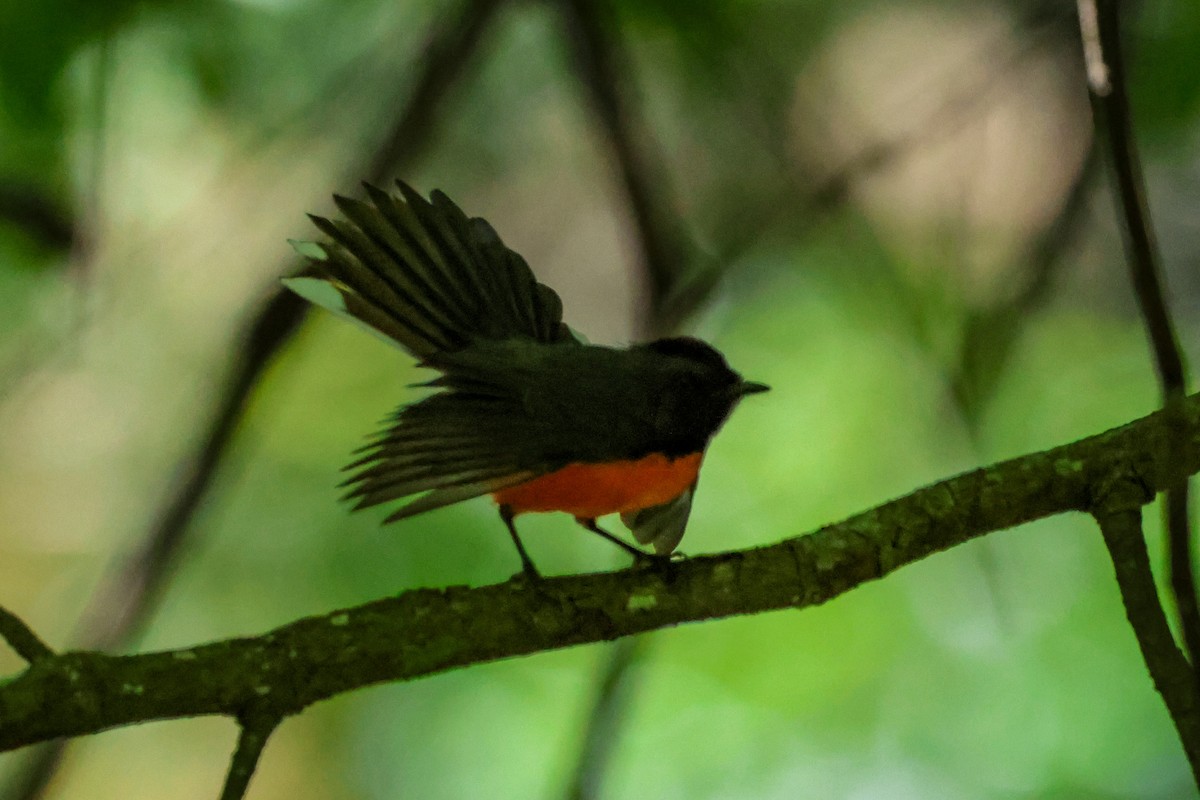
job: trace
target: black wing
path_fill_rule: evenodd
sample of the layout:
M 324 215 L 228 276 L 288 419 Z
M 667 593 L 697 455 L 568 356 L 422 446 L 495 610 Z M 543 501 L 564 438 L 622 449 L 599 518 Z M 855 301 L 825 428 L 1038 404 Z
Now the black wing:
M 346 315 L 393 340 L 423 362 L 436 363 L 438 354 L 455 352 L 479 340 L 527 339 L 548 344 L 574 340 L 561 318 L 562 302 L 553 290 L 538 282 L 522 257 L 506 247 L 491 226 L 480 218 L 469 219 L 447 196 L 435 190 L 428 202 L 403 182 L 398 182 L 399 194 L 391 195 L 366 184 L 370 203 L 339 196 L 334 199 L 346 219 L 336 221 L 312 215 L 313 222 L 331 241 L 323 243 L 299 243 L 296 249 L 310 261 L 306 270 L 283 283 L 300 295 L 339 314 Z
M 363 456 L 346 468 L 358 470 L 343 484 L 352 488 L 346 498 L 357 500 L 356 509 L 419 495 L 386 518 L 385 523 L 522 483 L 548 471 L 549 467 L 531 468 L 518 458 L 523 442 L 532 434 L 519 409 L 493 398 L 486 398 L 445 391 L 398 410 L 395 423 L 362 450 Z

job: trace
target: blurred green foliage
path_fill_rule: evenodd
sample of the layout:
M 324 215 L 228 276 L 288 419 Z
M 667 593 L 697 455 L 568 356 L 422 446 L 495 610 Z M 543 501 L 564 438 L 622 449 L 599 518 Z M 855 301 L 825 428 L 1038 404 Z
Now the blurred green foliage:
M 1196 44 L 1200 39 L 1200 7 L 1187 3 L 1151 2 L 1141 15 L 1141 24 L 1138 29 L 1141 39 L 1134 44 L 1134 78 L 1140 87 L 1153 88 L 1137 94 L 1137 110 L 1140 129 L 1151 137 L 1172 140 L 1187 136 L 1194 127 L 1200 107 L 1200 71 L 1180 67 L 1196 53 Z
M 1072 21 L 1056 3 L 621 1 L 607 31 L 624 46 L 667 185 L 662 188 L 696 254 L 725 273 L 717 293 L 687 324 L 722 348 L 738 371 L 775 389 L 741 408 L 712 445 L 683 550 L 695 554 L 773 541 L 805 532 L 960 470 L 1082 437 L 1152 410 L 1156 388 L 1103 187 L 1094 192 L 1043 307 L 1024 315 L 995 392 L 971 412 L 956 405 L 950 388 L 968 315 L 1028 282 L 1027 246 L 1050 221 L 1086 144 L 1088 123 L 1052 87 L 1079 87 Z M 20 181 L 69 208 L 91 247 L 64 254 L 9 219 L 0 223 L 0 598 L 57 645 L 69 640 L 91 589 L 112 559 L 132 550 L 203 427 L 236 341 L 237 323 L 287 263 L 286 237 L 312 237 L 302 212 L 327 210 L 330 191 L 348 191 L 411 88 L 429 28 L 456 4 L 256 0 L 83 3 L 6 4 L 6 46 L 0 48 L 0 181 Z M 1062 516 L 939 555 L 821 608 L 692 626 L 653 635 L 636 665 L 605 796 L 617 798 L 1169 798 L 1190 796 L 1188 769 L 1128 630 L 1099 536 L 1086 519 Z M 402 354 L 356 329 L 317 314 L 264 376 L 161 609 L 138 648 L 170 647 L 245 633 L 418 586 L 502 581 L 519 566 L 493 508 L 478 500 L 382 530 L 383 510 L 349 514 L 334 487 L 349 454 L 422 376 Z M 554 4 L 522 3 L 503 10 L 462 83 L 433 115 L 437 136 L 406 180 L 448 190 L 469 212 L 487 217 L 565 299 L 567 319 L 594 341 L 628 341 L 642 290 L 633 231 L 610 149 L 588 105 Z M 341 697 L 285 723 L 250 791 L 253 798 L 546 797 L 560 795 L 573 769 L 605 650 L 586 646 Z M 1133 33 L 1134 100 L 1165 251 L 1197 252 L 1196 125 L 1200 5 L 1149 0 Z M 113 732 L 77 745 L 52 796 L 102 798 L 215 794 L 233 726 L 197 720 Z M 614 549 L 551 515 L 523 523 L 534 558 L 550 573 L 619 567 Z M 1183 338 L 1194 358 L 1200 339 L 1189 263 L 1167 263 Z M 1023 73 L 978 53 L 992 39 L 1031 45 Z M 983 99 L 959 117 L 936 110 L 959 81 Z M 890 64 L 899 84 L 862 74 L 871 64 Z M 847 191 L 812 195 L 842 170 Z M 1002 87 L 982 89 L 968 79 L 978 68 Z M 3 755 L 0 777 L 19 768 L 18 756 Z M 1146 511 L 1154 554 L 1158 517 Z M 0 652 L 0 674 L 19 666 Z

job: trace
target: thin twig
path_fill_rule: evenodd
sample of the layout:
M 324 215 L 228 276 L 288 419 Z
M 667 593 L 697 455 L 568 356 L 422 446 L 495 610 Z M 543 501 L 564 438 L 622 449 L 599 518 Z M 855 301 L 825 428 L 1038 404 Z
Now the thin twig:
M 8 394 L 25 385 L 39 372 L 44 374 L 55 362 L 76 352 L 95 309 L 92 281 L 98 240 L 103 228 L 101 192 L 107 121 L 104 113 L 113 63 L 111 29 L 98 32 L 93 63 L 87 71 L 89 109 L 85 114 L 88 145 L 83 149 L 86 166 L 79 199 L 73 209 L 57 208 L 57 202 L 44 195 L 31 197 L 33 207 L 11 206 L 22 191 L 11 185 L 0 188 L 0 220 L 7 216 L 26 226 L 26 231 L 40 236 L 45 243 L 69 254 L 64 264 L 70 294 L 54 318 L 56 327 L 39 326 L 11 351 L 16 355 L 1 367 L 0 404 Z M 27 192 L 40 192 L 29 186 Z
M 566 796 L 570 800 L 593 800 L 604 796 L 602 789 L 614 747 L 622 724 L 627 718 L 633 690 L 633 667 L 640 659 L 649 640 L 646 635 L 620 639 L 610 646 L 598 681 L 596 694 L 589 712 L 582 743 Z
M 245 343 L 237 351 L 234 364 L 216 410 L 200 445 L 181 468 L 183 478 L 160 512 L 148 535 L 134 554 L 116 565 L 94 595 L 82 618 L 82 640 L 85 646 L 104 650 L 119 646 L 139 631 L 155 608 L 184 543 L 192 518 L 208 490 L 243 414 L 247 400 L 266 366 L 298 327 L 307 310 L 304 301 L 288 292 L 275 292 L 254 316 L 247 331 L 239 340 Z
M 642 118 L 634 96 L 634 82 L 625 52 L 618 37 L 611 32 L 616 24 L 609 3 L 595 0 L 559 0 L 580 83 L 586 90 L 594 111 L 603 128 L 615 156 L 638 235 L 643 269 L 648 279 L 649 309 L 643 316 L 652 325 L 669 325 L 687 315 L 702 298 L 690 298 L 688 309 L 670 308 L 670 321 L 667 312 L 688 266 L 688 251 L 679 220 L 670 212 L 668 182 L 657 165 L 662 161 L 651 156 L 654 138 Z M 653 334 L 660 334 L 662 329 L 650 329 Z
M 0 220 L 13 224 L 35 239 L 47 246 L 63 251 L 70 250 L 78 234 L 75 222 L 61 203 L 48 196 L 40 189 L 31 185 L 21 185 L 11 182 L 0 182 Z
M 965 81 L 963 85 L 948 88 L 942 100 L 903 129 L 862 147 L 807 184 L 801 186 L 793 177 L 766 208 L 756 224 L 724 244 L 717 258 L 718 263 L 731 263 L 769 231 L 783 224 L 793 234 L 814 228 L 853 197 L 855 187 L 874 176 L 902 164 L 928 146 L 949 139 L 990 109 L 997 90 L 1004 88 L 1003 79 L 1037 53 L 1058 45 L 1060 28 L 1071 21 L 1070 13 L 1052 9 L 1047 13 L 1038 13 L 1021 20 L 1021 27 L 1028 31 L 1020 46 L 1012 47 L 1006 38 L 1000 43 L 972 56 L 995 64 L 996 68 L 983 78 Z M 796 169 L 794 164 L 781 159 L 778 167 L 781 174 L 792 175 Z
M 1160 267 L 1161 259 L 1153 233 L 1135 141 L 1122 46 L 1122 3 L 1117 0 L 1079 0 L 1081 27 L 1086 44 L 1090 39 L 1089 60 L 1099 60 L 1101 66 L 1089 65 L 1090 94 L 1098 131 L 1106 133 L 1115 181 L 1114 189 L 1121 214 L 1122 231 L 1133 286 L 1153 351 L 1168 423 L 1174 430 L 1170 462 L 1179 466 L 1183 459 L 1182 447 L 1187 433 L 1183 404 L 1187 380 L 1186 367 L 1164 296 Z M 1188 482 L 1185 473 L 1177 469 L 1165 497 L 1170 580 L 1186 651 L 1193 666 L 1200 657 L 1200 609 L 1197 600 L 1190 532 Z
M 1196 780 L 1200 785 L 1200 704 L 1191 667 L 1177 647 L 1158 597 L 1142 530 L 1140 505 L 1131 504 L 1130 508 L 1099 512 L 1095 515 L 1110 554 L 1127 616 L 1152 679 L 1169 712 Z
M 366 167 L 366 174 L 354 176 L 356 182 L 361 179 L 380 184 L 402 165 L 412 160 L 428 143 L 438 117 L 438 108 L 472 63 L 500 11 L 509 0 L 465 0 L 459 7 L 439 22 L 426 39 L 420 55 L 415 63 L 420 72 L 396 121 L 381 142 Z
M 220 800 L 242 800 L 257 766 L 263 750 L 268 740 L 280 721 L 279 717 L 268 717 L 251 721 L 242 721 L 237 744 L 232 757 Z
M 26 623 L 6 608 L 0 607 L 0 635 L 18 655 L 31 664 L 51 657 L 55 654 Z
M 209 488 L 243 414 L 248 399 L 267 366 L 306 317 L 310 305 L 289 291 L 274 290 L 251 317 L 212 419 L 199 446 L 179 469 L 183 477 L 165 504 L 140 549 L 110 574 L 85 613 L 85 645 L 109 649 L 135 634 L 153 608 L 184 541 L 191 520 Z M 471 60 L 471 56 L 503 0 L 469 0 L 438 24 L 417 61 L 423 68 L 412 89 L 410 101 L 401 108 L 394 124 L 361 175 L 367 181 L 381 183 L 398 165 L 415 157 L 428 142 L 438 104 Z
M 55 739 L 46 744 L 34 749 L 30 757 L 19 763 L 19 769 L 15 771 L 12 777 L 0 790 L 1 800 L 39 800 L 52 791 L 53 781 L 60 766 L 61 756 L 66 744 L 67 739 Z
M 967 320 L 957 363 L 950 377 L 951 390 L 963 418 L 973 430 L 979 425 L 981 408 L 990 398 L 1011 354 L 1024 320 L 1048 301 L 1065 261 L 1063 255 L 1084 218 L 1098 163 L 1096 149 L 1092 148 L 1055 216 L 1033 242 L 1027 258 L 1027 281 L 1021 291 L 1001 303 L 973 314 Z
M 1145 189 L 1132 127 L 1132 115 L 1121 46 L 1120 3 L 1116 0 L 1098 0 L 1101 38 L 1111 89 L 1106 95 L 1091 94 L 1108 140 L 1116 184 L 1117 199 L 1123 214 L 1122 222 L 1131 269 L 1131 276 L 1153 349 L 1165 393 L 1182 391 L 1185 385 L 1185 368 L 1172 321 L 1165 301 L 1160 274 L 1160 256 L 1152 229 L 1145 197 Z
M 111 649 L 135 637 L 156 606 L 185 542 L 195 512 L 208 492 L 244 412 L 249 397 L 272 359 L 300 326 L 310 306 L 290 292 L 275 289 L 249 317 L 243 345 L 234 359 L 212 418 L 197 448 L 177 469 L 181 477 L 171 495 L 167 497 L 148 534 L 134 553 L 112 567 L 94 594 L 82 616 L 82 639 L 84 646 Z M 401 105 L 394 124 L 364 168 L 353 169 L 355 178 L 381 183 L 401 164 L 416 157 L 428 144 L 438 109 L 448 92 L 471 64 L 487 30 L 506 0 L 464 0 L 458 8 L 437 23 L 416 63 L 420 67 L 407 102 Z M 58 742 L 45 748 L 27 763 L 11 783 L 11 800 L 34 800 L 41 796 L 62 753 Z M 281 273 L 299 268 L 291 262 Z
M 1095 95 L 1104 96 L 1110 93 L 1112 89 L 1107 65 L 1105 64 L 1096 5 L 1094 0 L 1076 0 L 1086 73 L 1090 89 Z

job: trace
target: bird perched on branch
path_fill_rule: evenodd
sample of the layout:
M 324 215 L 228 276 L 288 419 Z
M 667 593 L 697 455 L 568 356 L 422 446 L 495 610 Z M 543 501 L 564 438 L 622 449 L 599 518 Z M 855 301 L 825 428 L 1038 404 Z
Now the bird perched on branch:
M 562 321 L 562 301 L 552 289 L 538 282 L 523 258 L 506 247 L 487 221 L 467 217 L 447 196 L 435 190 L 428 201 L 402 182 L 395 195 L 367 185 L 368 202 L 334 196 L 344 219 L 310 218 L 329 241 L 293 243 L 309 261 L 303 272 L 283 282 L 306 299 L 365 325 L 441 374 L 427 384 L 434 393 L 395 412 L 391 425 L 360 450 L 347 485 L 358 509 L 396 500 L 407 501 L 384 520 L 390 522 L 481 495 L 493 496 L 530 579 L 539 575 L 516 531 L 513 518 L 522 513 L 560 511 L 572 514 L 581 525 L 642 558 L 654 557 L 598 527 L 596 518 L 617 513 L 636 539 L 662 558 L 673 552 L 684 534 L 706 446 L 743 396 L 768 390 L 765 385 L 743 380 L 716 349 L 692 337 L 670 337 L 619 349 L 582 343 Z

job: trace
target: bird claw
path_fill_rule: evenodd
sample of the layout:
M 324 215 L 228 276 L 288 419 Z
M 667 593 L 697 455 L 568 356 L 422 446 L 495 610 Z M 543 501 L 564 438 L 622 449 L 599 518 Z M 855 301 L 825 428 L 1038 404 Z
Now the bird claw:
M 531 562 L 526 562 L 523 566 L 521 571 L 512 576 L 512 580 L 522 580 L 532 585 L 536 585 L 542 583 L 544 579 L 542 575 Z
M 654 569 L 665 569 L 670 567 L 673 560 L 673 555 L 665 555 L 648 552 L 640 551 L 634 558 L 633 567 L 636 568 L 644 567 Z

